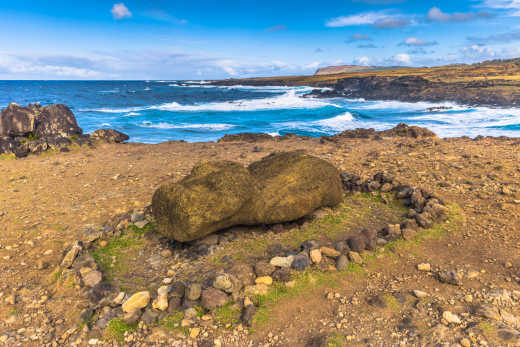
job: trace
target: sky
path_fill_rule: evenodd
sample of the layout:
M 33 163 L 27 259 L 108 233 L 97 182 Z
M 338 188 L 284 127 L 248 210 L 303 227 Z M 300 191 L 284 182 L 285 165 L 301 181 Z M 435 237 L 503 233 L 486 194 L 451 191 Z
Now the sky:
M 311 0 L 150 0 L 146 1 L 128 0 L 118 1 L 94 0 L 12 1 L 0 0 L 0 79 L 119 80 L 149 80 L 214 79 L 265 76 L 313 74 L 317 68 L 332 65 L 431 66 L 455 63 L 471 63 L 487 60 L 520 57 L 520 0 L 419 0 Z

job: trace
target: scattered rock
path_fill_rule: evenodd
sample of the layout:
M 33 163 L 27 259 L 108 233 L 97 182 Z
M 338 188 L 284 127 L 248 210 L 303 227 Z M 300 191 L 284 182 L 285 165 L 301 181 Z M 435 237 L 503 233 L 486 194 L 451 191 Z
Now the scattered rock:
M 363 262 L 363 261 L 359 253 L 353 251 L 349 251 L 348 256 L 349 259 L 355 264 L 362 264 Z
M 256 278 L 255 283 L 258 284 L 272 285 L 273 281 L 273 279 L 269 276 L 262 276 L 264 277 L 260 277 Z
M 446 271 L 441 271 L 437 274 L 437 278 L 438 278 L 440 282 L 458 286 L 461 282 L 461 278 L 459 274 L 454 271 L 448 270 Z
M 419 263 L 418 265 L 417 263 L 417 268 L 419 271 L 430 272 L 431 270 L 431 265 L 428 263 Z
M 150 300 L 150 293 L 147 291 L 141 291 L 143 292 L 138 292 L 134 294 L 128 299 L 123 303 L 122 308 L 124 312 L 131 312 L 136 310 L 141 309 L 147 306 Z
M 461 324 L 462 322 L 460 318 L 455 314 L 454 314 L 449 311 L 444 311 L 442 316 L 445 321 L 451 324 Z
M 302 271 L 308 267 L 310 266 L 310 262 L 309 258 L 305 255 L 300 255 L 302 254 L 294 256 L 293 260 L 290 267 L 298 271 Z
M 245 326 L 250 326 L 252 325 L 254 316 L 257 310 L 255 306 L 251 304 L 245 306 L 242 312 L 241 319 Z
M 201 295 L 202 289 L 200 284 L 198 283 L 191 283 L 186 286 L 185 291 L 185 296 L 188 300 L 195 301 L 199 299 Z
M 349 266 L 349 262 L 348 258 L 344 255 L 340 255 L 336 260 L 336 269 L 339 271 L 345 271 L 347 270 Z
M 320 250 L 318 249 L 312 249 L 310 252 L 310 258 L 313 263 L 318 264 L 322 261 L 322 255 Z
M 419 298 L 423 298 L 428 296 L 428 293 L 425 292 L 420 290 L 414 290 L 412 291 L 415 297 Z
M 218 307 L 224 306 L 230 299 L 227 294 L 220 290 L 213 288 L 207 288 L 202 291 L 201 298 L 201 306 L 206 309 L 211 311 Z
M 321 247 L 320 250 L 322 254 L 328 257 L 335 258 L 339 257 L 341 254 L 340 252 L 334 249 L 327 247 Z
M 269 263 L 262 261 L 255 264 L 255 272 L 258 277 L 266 276 L 270 276 L 276 269 L 277 268 L 273 265 Z
M 290 268 L 292 264 L 294 257 L 295 256 L 290 256 L 286 257 L 275 257 L 271 259 L 270 264 L 274 266 L 285 268 Z
M 127 135 L 116 130 L 112 129 L 100 129 L 95 131 L 90 135 L 93 139 L 97 140 L 101 140 L 104 141 L 108 143 L 121 143 L 128 140 L 130 137 Z
M 100 283 L 101 283 L 102 279 L 102 273 L 99 271 L 90 271 L 83 275 L 82 274 L 82 279 L 84 284 L 88 287 L 94 287 Z

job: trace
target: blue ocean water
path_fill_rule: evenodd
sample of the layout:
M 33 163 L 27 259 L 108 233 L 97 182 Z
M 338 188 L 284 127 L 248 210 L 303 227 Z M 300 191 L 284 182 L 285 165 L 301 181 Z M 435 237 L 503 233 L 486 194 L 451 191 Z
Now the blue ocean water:
M 410 103 L 390 101 L 370 101 L 339 98 L 328 99 L 302 98 L 313 88 L 303 87 L 285 87 L 215 86 L 203 81 L 0 81 L 0 107 L 6 107 L 11 101 L 19 104 L 38 103 L 45 105 L 59 103 L 67 104 L 77 117 L 80 126 L 88 133 L 100 128 L 114 128 L 130 135 L 130 141 L 150 143 L 156 143 L 168 140 L 203 141 L 214 141 L 226 134 L 245 132 L 260 132 L 275 135 L 290 133 L 312 136 L 331 135 L 347 129 L 371 127 L 380 130 L 392 127 L 400 122 L 428 127 L 442 137 L 492 135 L 520 136 L 520 109 L 470 107 L 448 103 Z

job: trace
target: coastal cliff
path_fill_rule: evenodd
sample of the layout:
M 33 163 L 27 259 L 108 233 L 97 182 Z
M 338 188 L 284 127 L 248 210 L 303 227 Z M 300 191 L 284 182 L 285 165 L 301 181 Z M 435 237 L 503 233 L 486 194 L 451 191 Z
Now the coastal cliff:
M 362 71 L 334 74 L 307 76 L 291 76 L 239 79 L 230 79 L 212 82 L 217 85 L 234 85 L 271 86 L 275 85 L 300 86 L 309 86 L 319 88 L 328 88 L 324 90 L 315 90 L 308 96 L 323 97 L 334 97 L 363 98 L 369 100 L 390 100 L 411 102 L 424 101 L 432 102 L 449 101 L 468 105 L 514 107 L 520 103 L 520 59 L 489 61 L 471 65 L 451 65 L 427 68 L 400 68 L 372 71 Z

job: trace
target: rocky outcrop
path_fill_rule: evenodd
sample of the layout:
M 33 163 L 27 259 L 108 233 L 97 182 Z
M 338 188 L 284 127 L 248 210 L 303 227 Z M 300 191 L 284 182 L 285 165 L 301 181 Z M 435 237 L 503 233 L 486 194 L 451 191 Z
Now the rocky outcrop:
M 160 187 L 155 193 L 152 200 L 152 207 L 159 231 L 168 238 L 183 242 L 195 240 L 222 229 L 237 225 L 271 224 L 292 221 L 309 214 L 320 207 L 337 205 L 343 198 L 342 184 L 339 173 L 335 167 L 323 160 L 300 152 L 287 152 L 273 154 L 250 165 L 247 169 L 236 163 L 230 162 L 222 162 L 204 163 L 194 167 L 190 175 L 177 183 L 168 183 Z
M 101 129 L 94 131 L 90 136 L 94 139 L 102 140 L 108 143 L 121 143 L 128 140 L 129 136 L 116 130 L 112 129 Z
M 256 133 L 241 133 L 237 134 L 227 134 L 218 140 L 218 142 L 251 142 L 251 143 L 264 141 L 273 139 L 273 136 L 269 135 L 270 134 Z
M 368 139 L 386 137 L 408 137 L 417 139 L 422 138 L 435 138 L 438 136 L 433 132 L 426 128 L 415 126 L 410 126 L 404 123 L 399 123 L 398 125 L 390 129 L 382 131 L 377 131 L 372 128 L 364 129 L 366 128 L 359 128 L 350 130 L 346 130 L 340 133 L 330 136 L 323 136 L 319 138 L 322 143 L 331 142 L 336 142 L 342 138 L 346 138 L 350 139 L 355 138 Z
M 393 100 L 409 102 L 417 102 L 421 101 L 438 102 L 450 101 L 462 104 L 475 105 L 512 106 L 517 105 L 519 93 L 499 93 L 500 89 L 508 89 L 512 87 L 511 82 L 496 80 L 461 82 L 445 82 L 433 81 L 424 77 L 411 75 L 405 76 L 373 76 L 341 78 L 330 85 L 328 90 L 316 89 L 306 96 L 323 97 L 327 98 L 334 97 L 363 98 L 369 100 Z
M 44 107 L 38 104 L 31 104 L 27 106 L 21 106 L 12 102 L 8 107 L 2 110 L 0 116 L 0 154 L 13 154 L 17 157 L 24 157 L 31 153 L 40 153 L 50 149 L 57 150 L 64 149 L 73 143 L 80 145 L 91 145 L 95 140 L 113 143 L 118 143 L 130 139 L 127 135 L 112 129 L 102 129 L 95 132 L 92 136 L 83 134 L 83 130 L 79 127 L 72 111 L 65 105 L 57 104 Z

